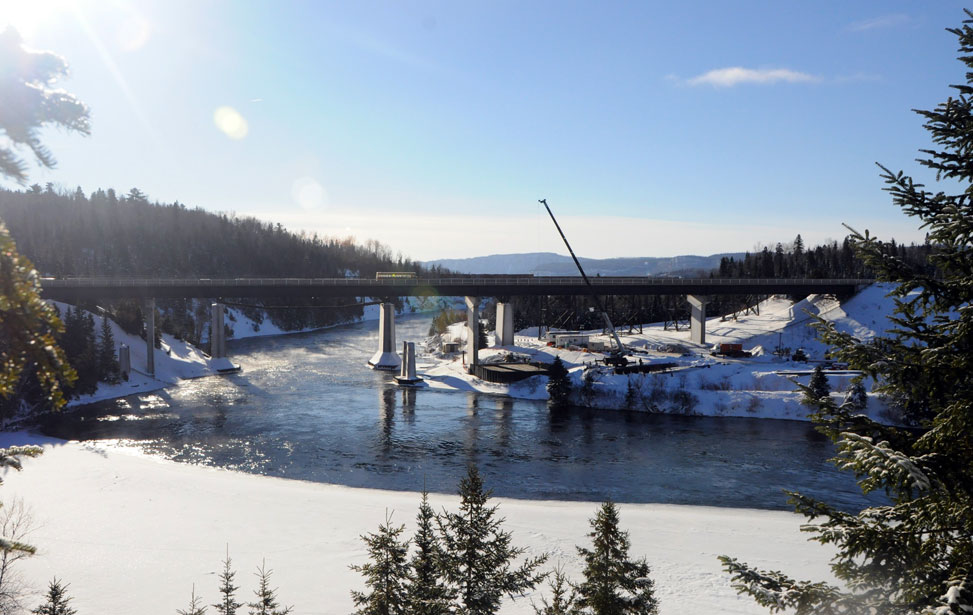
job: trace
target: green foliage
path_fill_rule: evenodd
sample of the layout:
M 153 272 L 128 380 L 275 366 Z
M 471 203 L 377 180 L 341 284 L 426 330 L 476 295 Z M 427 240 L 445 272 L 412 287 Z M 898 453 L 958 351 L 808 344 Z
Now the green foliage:
M 881 280 L 895 283 L 893 329 L 886 335 L 865 343 L 821 320 L 816 324 L 821 339 L 834 348 L 832 355 L 875 380 L 877 391 L 900 408 L 903 417 L 917 429 L 905 429 L 875 423 L 857 412 L 851 398 L 840 406 L 829 398 L 819 398 L 815 421 L 837 444 L 836 464 L 855 473 L 863 491 L 884 490 L 890 503 L 850 514 L 794 492 L 792 502 L 811 522 L 803 528 L 836 551 L 831 568 L 846 589 L 828 583 L 797 581 L 778 571 L 758 571 L 729 557 L 722 560 L 736 587 L 773 611 L 792 609 L 799 615 L 838 613 L 926 614 L 941 615 L 973 612 L 973 283 L 973 130 L 973 12 L 960 28 L 949 30 L 959 38 L 961 61 L 967 66 L 966 83 L 954 86 L 958 93 L 932 111 L 920 111 L 938 149 L 923 150 L 922 165 L 934 170 L 946 188 L 959 187 L 956 193 L 929 191 L 906 175 L 881 168 L 892 201 L 906 213 L 919 218 L 931 244 L 930 267 L 917 266 L 890 253 L 868 233 L 851 235 L 856 251 Z
M 458 615 L 491 615 L 497 613 L 503 595 L 515 597 L 535 587 L 546 576 L 537 570 L 546 560 L 546 556 L 527 558 L 518 566 L 514 563 L 526 553 L 525 548 L 511 546 L 511 533 L 502 529 L 503 518 L 497 516 L 497 507 L 487 505 L 491 494 L 484 487 L 476 467 L 471 465 L 465 478 L 460 481 L 459 492 L 462 498 L 459 513 L 446 513 L 438 519 L 443 545 L 444 564 L 443 569 L 447 579 L 456 592 L 459 603 L 455 611 Z
M 572 388 L 568 372 L 560 358 L 556 356 L 548 370 L 548 378 L 547 389 L 551 405 L 555 407 L 562 407 L 568 404 L 570 397 Z
M 611 500 L 603 503 L 595 518 L 591 519 L 592 530 L 588 535 L 592 540 L 592 549 L 578 548 L 579 554 L 585 562 L 584 581 L 575 587 L 576 613 L 588 615 L 648 615 L 657 613 L 657 602 L 654 597 L 653 582 L 649 577 L 650 569 L 645 559 L 630 561 L 628 553 L 630 546 L 628 533 L 620 530 L 618 508 Z
M 422 498 L 416 520 L 417 528 L 413 540 L 415 551 L 410 561 L 411 573 L 411 581 L 407 584 L 406 611 L 412 615 L 447 615 L 450 611 L 450 606 L 453 593 L 444 581 L 442 545 L 436 533 L 436 514 L 428 502 L 428 493 L 423 491 Z
M 193 586 L 189 607 L 185 610 L 177 610 L 177 615 L 205 615 L 206 609 L 201 600 L 195 593 L 195 586 Z
M 223 569 L 219 576 L 220 584 L 219 590 L 220 596 L 220 601 L 212 605 L 219 615 L 235 615 L 237 611 L 243 604 L 236 601 L 236 591 L 240 588 L 233 584 L 235 573 L 232 569 L 232 563 L 227 551 L 227 555 L 223 561 Z
M 49 584 L 48 591 L 46 595 L 46 602 L 35 608 L 32 613 L 36 615 L 75 615 L 77 611 L 67 604 L 73 599 L 67 595 L 67 585 L 63 585 L 56 577 Z
M 407 615 L 408 593 L 406 585 L 409 577 L 408 549 L 409 541 L 400 539 L 405 526 L 391 527 L 391 516 L 387 514 L 385 523 L 380 525 L 377 533 L 362 536 L 362 540 L 366 543 L 370 561 L 362 565 L 352 565 L 351 569 L 359 572 L 364 576 L 368 592 L 351 591 L 357 615 Z
M 254 590 L 256 600 L 248 604 L 250 615 L 286 615 L 290 613 L 293 607 L 280 607 L 276 594 L 276 589 L 270 586 L 270 578 L 273 570 L 267 570 L 264 561 L 261 565 L 257 570 L 256 575 L 258 578 L 258 589 Z
M 50 407 L 59 408 L 65 404 L 64 387 L 73 384 L 77 377 L 55 340 L 55 336 L 63 330 L 63 325 L 52 307 L 40 298 L 40 288 L 37 274 L 29 260 L 18 254 L 14 242 L 0 221 L 0 398 L 11 399 L 21 390 L 22 378 L 31 375 L 38 380 Z

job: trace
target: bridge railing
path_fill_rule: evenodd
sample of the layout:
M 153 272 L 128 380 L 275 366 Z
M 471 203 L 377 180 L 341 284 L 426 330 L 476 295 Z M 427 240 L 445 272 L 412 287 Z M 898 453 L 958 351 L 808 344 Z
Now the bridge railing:
M 479 278 L 473 277 L 420 278 L 404 279 L 334 278 L 103 278 L 41 278 L 42 287 L 51 288 L 120 287 L 188 287 L 311 286 L 354 286 L 358 287 L 417 286 L 506 286 L 514 285 L 533 286 L 575 286 L 581 283 L 581 277 L 552 277 Z M 867 279 L 823 278 L 740 279 L 736 278 L 672 278 L 640 277 L 596 277 L 589 278 L 593 285 L 689 286 L 796 286 L 816 287 L 853 286 L 872 284 L 875 280 Z

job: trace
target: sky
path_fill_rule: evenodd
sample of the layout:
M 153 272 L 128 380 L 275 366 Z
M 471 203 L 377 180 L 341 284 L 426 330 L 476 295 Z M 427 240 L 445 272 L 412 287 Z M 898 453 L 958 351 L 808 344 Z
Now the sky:
M 664 256 L 742 251 L 793 240 L 799 232 L 809 245 L 846 236 L 842 223 L 899 241 L 922 241 L 917 221 L 904 216 L 885 194 L 876 161 L 934 184 L 914 160 L 931 143 L 914 109 L 934 109 L 964 77 L 955 36 L 946 31 L 965 18 L 960 2 L 883 1 L 879 2 L 614 2 L 608 1 L 374 2 L 179 0 L 0 0 L 0 27 L 15 25 L 31 48 L 55 51 L 70 63 L 70 77 L 57 83 L 91 108 L 92 134 L 88 137 L 47 128 L 41 135 L 59 162 L 51 171 L 32 164 L 30 182 L 52 182 L 65 189 L 138 188 L 153 199 L 277 222 L 294 231 L 381 241 L 397 252 L 421 260 L 565 249 L 538 199 L 546 198 L 578 254 L 585 257 Z

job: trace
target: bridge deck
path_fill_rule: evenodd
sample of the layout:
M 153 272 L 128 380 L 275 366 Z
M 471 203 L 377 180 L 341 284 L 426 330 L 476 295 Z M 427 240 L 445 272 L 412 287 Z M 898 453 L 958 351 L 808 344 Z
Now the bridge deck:
M 533 295 L 581 295 L 589 292 L 581 277 L 470 277 L 395 279 L 330 278 L 245 278 L 217 279 L 85 278 L 41 279 L 42 297 L 69 301 L 81 299 L 162 298 L 319 297 L 477 296 L 498 297 Z M 589 279 L 600 295 L 687 295 L 848 293 L 875 280 L 863 279 L 717 279 L 618 277 L 595 277 Z

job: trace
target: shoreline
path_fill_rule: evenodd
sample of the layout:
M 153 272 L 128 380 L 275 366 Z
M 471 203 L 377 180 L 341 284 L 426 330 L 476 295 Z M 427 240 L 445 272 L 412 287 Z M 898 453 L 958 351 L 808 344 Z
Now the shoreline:
M 237 597 L 249 598 L 255 568 L 265 557 L 283 604 L 296 604 L 295 614 L 346 613 L 353 609 L 348 591 L 362 588 L 361 577 L 347 566 L 364 562 L 365 550 L 359 535 L 376 530 L 388 511 L 411 532 L 420 496 L 415 492 L 358 488 L 259 475 L 163 460 L 120 447 L 72 442 L 17 432 L 0 434 L 0 446 L 38 442 L 46 450 L 40 458 L 24 460 L 24 472 L 5 472 L 1 494 L 5 502 L 20 496 L 32 509 L 40 527 L 29 540 L 41 550 L 20 568 L 39 589 L 54 575 L 69 583 L 79 612 L 121 613 L 169 613 L 185 606 L 192 585 L 208 604 L 217 593 L 215 576 L 228 545 L 241 589 Z M 705 506 L 621 503 L 622 528 L 631 533 L 633 557 L 648 557 L 662 613 L 765 613 L 750 599 L 737 596 L 715 557 L 726 553 L 763 567 L 784 570 L 800 578 L 828 579 L 829 549 L 812 543 L 798 530 L 805 519 L 791 512 Z M 574 546 L 587 546 L 588 519 L 597 511 L 597 502 L 493 498 L 516 545 L 526 546 L 530 554 L 553 553 L 548 568 L 561 561 L 576 580 L 581 568 Z M 529 600 L 506 601 L 500 613 L 515 615 L 533 613 Z M 429 494 L 435 510 L 456 508 L 458 495 Z M 115 582 L 126 577 L 128 587 L 140 588 L 136 597 Z M 535 601 L 547 591 L 543 588 L 532 595 Z

